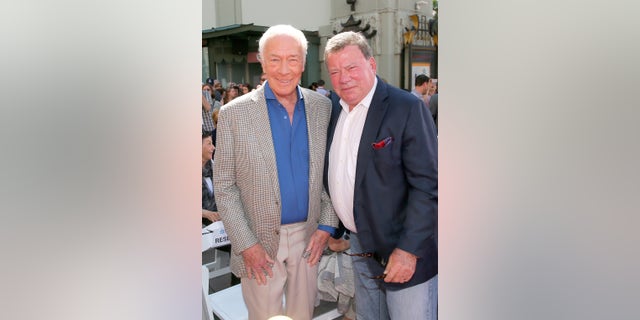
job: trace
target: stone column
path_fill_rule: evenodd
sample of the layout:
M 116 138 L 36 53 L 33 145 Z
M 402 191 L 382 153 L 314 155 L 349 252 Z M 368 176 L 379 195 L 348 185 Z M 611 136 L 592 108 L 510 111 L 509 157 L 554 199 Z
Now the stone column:
M 333 30 L 331 25 L 326 25 L 324 26 L 320 26 L 318 30 L 318 34 L 320 39 L 320 43 L 318 47 L 318 59 L 320 66 L 320 78 L 325 81 L 325 87 L 328 91 L 333 89 L 324 59 L 324 52 L 326 44 L 328 40 L 333 34 Z
M 396 39 L 399 35 L 397 28 L 395 16 L 397 12 L 397 8 L 387 7 L 379 10 L 378 15 L 379 16 L 378 31 L 375 41 L 380 42 L 375 46 L 378 75 L 392 85 L 399 86 L 400 82 L 400 60 L 399 53 L 395 52 L 396 47 L 395 43 Z

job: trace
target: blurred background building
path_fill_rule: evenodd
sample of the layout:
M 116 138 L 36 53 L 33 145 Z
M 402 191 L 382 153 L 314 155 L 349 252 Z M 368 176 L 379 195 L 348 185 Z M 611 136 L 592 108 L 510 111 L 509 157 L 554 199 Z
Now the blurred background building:
M 203 0 L 202 33 L 202 82 L 210 77 L 221 81 L 223 86 L 230 82 L 258 84 L 262 70 L 257 58 L 258 41 L 263 32 L 270 26 L 277 24 L 289 24 L 304 31 L 309 43 L 306 66 L 301 85 L 306 87 L 319 79 L 325 79 L 330 90 L 331 85 L 323 60 L 324 44 L 334 34 L 347 30 L 363 32 L 373 49 L 379 75 L 387 82 L 408 90 L 412 89 L 415 76 L 422 73 L 437 79 L 437 1 L 391 0 L 317 0 Z

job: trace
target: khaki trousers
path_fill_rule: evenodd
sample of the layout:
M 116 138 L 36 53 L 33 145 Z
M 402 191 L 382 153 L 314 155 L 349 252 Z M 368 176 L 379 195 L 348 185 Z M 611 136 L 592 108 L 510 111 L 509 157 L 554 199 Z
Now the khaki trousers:
M 305 237 L 306 223 L 305 222 L 281 226 L 279 247 L 273 270 L 273 278 L 267 278 L 267 285 L 259 285 L 255 279 L 241 278 L 241 284 L 243 296 L 249 315 L 249 320 L 264 320 L 276 315 L 285 315 L 296 320 L 308 320 L 312 318 L 317 290 L 317 275 L 318 265 L 310 267 L 302 256 L 307 245 Z M 286 302 L 283 307 L 283 294 L 286 298 Z

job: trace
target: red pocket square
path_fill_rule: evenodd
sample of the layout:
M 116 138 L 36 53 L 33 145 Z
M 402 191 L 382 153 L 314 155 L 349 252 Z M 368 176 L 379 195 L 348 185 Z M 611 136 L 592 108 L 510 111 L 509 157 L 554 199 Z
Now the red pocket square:
M 392 139 L 394 138 L 390 136 L 378 142 L 371 143 L 374 150 L 378 150 L 383 148 L 392 143 L 394 139 Z

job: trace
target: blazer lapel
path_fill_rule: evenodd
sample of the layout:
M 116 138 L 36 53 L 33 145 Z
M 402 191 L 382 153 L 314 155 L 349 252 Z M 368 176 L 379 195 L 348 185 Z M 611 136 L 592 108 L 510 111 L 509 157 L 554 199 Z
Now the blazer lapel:
M 330 194 L 329 190 L 328 181 L 329 156 L 334 135 L 337 122 L 339 118 L 342 108 L 338 100 L 332 100 L 332 105 L 329 124 L 328 123 L 327 133 L 325 154 L 324 169 L 323 183 L 325 187 L 327 193 Z
M 255 147 L 263 157 L 265 164 L 265 169 L 269 174 L 272 180 L 276 190 L 275 194 L 278 199 L 280 198 L 279 184 L 277 174 L 277 168 L 271 130 L 269 117 L 266 102 L 264 95 L 264 90 L 263 88 L 254 92 L 254 96 L 251 98 L 255 103 L 248 108 L 248 116 L 251 120 L 254 134 Z
M 310 186 L 312 185 L 317 178 L 315 175 L 316 170 L 316 166 L 318 165 L 316 160 L 321 159 L 325 155 L 319 155 L 317 151 L 322 150 L 316 147 L 317 142 L 315 138 L 318 132 L 318 114 L 313 108 L 309 107 L 314 104 L 313 98 L 309 95 L 305 94 L 303 90 L 301 90 L 303 96 L 305 109 L 306 120 L 307 124 L 308 138 L 309 158 L 310 162 L 309 169 L 309 182 Z M 313 190 L 310 187 L 309 190 Z
M 332 143 L 334 133 L 337 123 L 338 120 L 342 110 L 342 108 L 338 101 L 338 103 L 333 103 L 333 100 L 332 103 L 332 108 L 330 120 L 328 128 L 327 145 L 327 150 L 329 150 Z
M 356 174 L 354 186 L 356 190 L 358 189 L 363 180 L 367 167 L 372 160 L 374 150 L 372 146 L 372 143 L 376 142 L 378 132 L 385 115 L 388 107 L 387 96 L 388 96 L 386 84 L 378 77 L 377 87 L 374 93 L 371 104 L 369 108 L 361 137 L 358 154 L 356 169 Z

